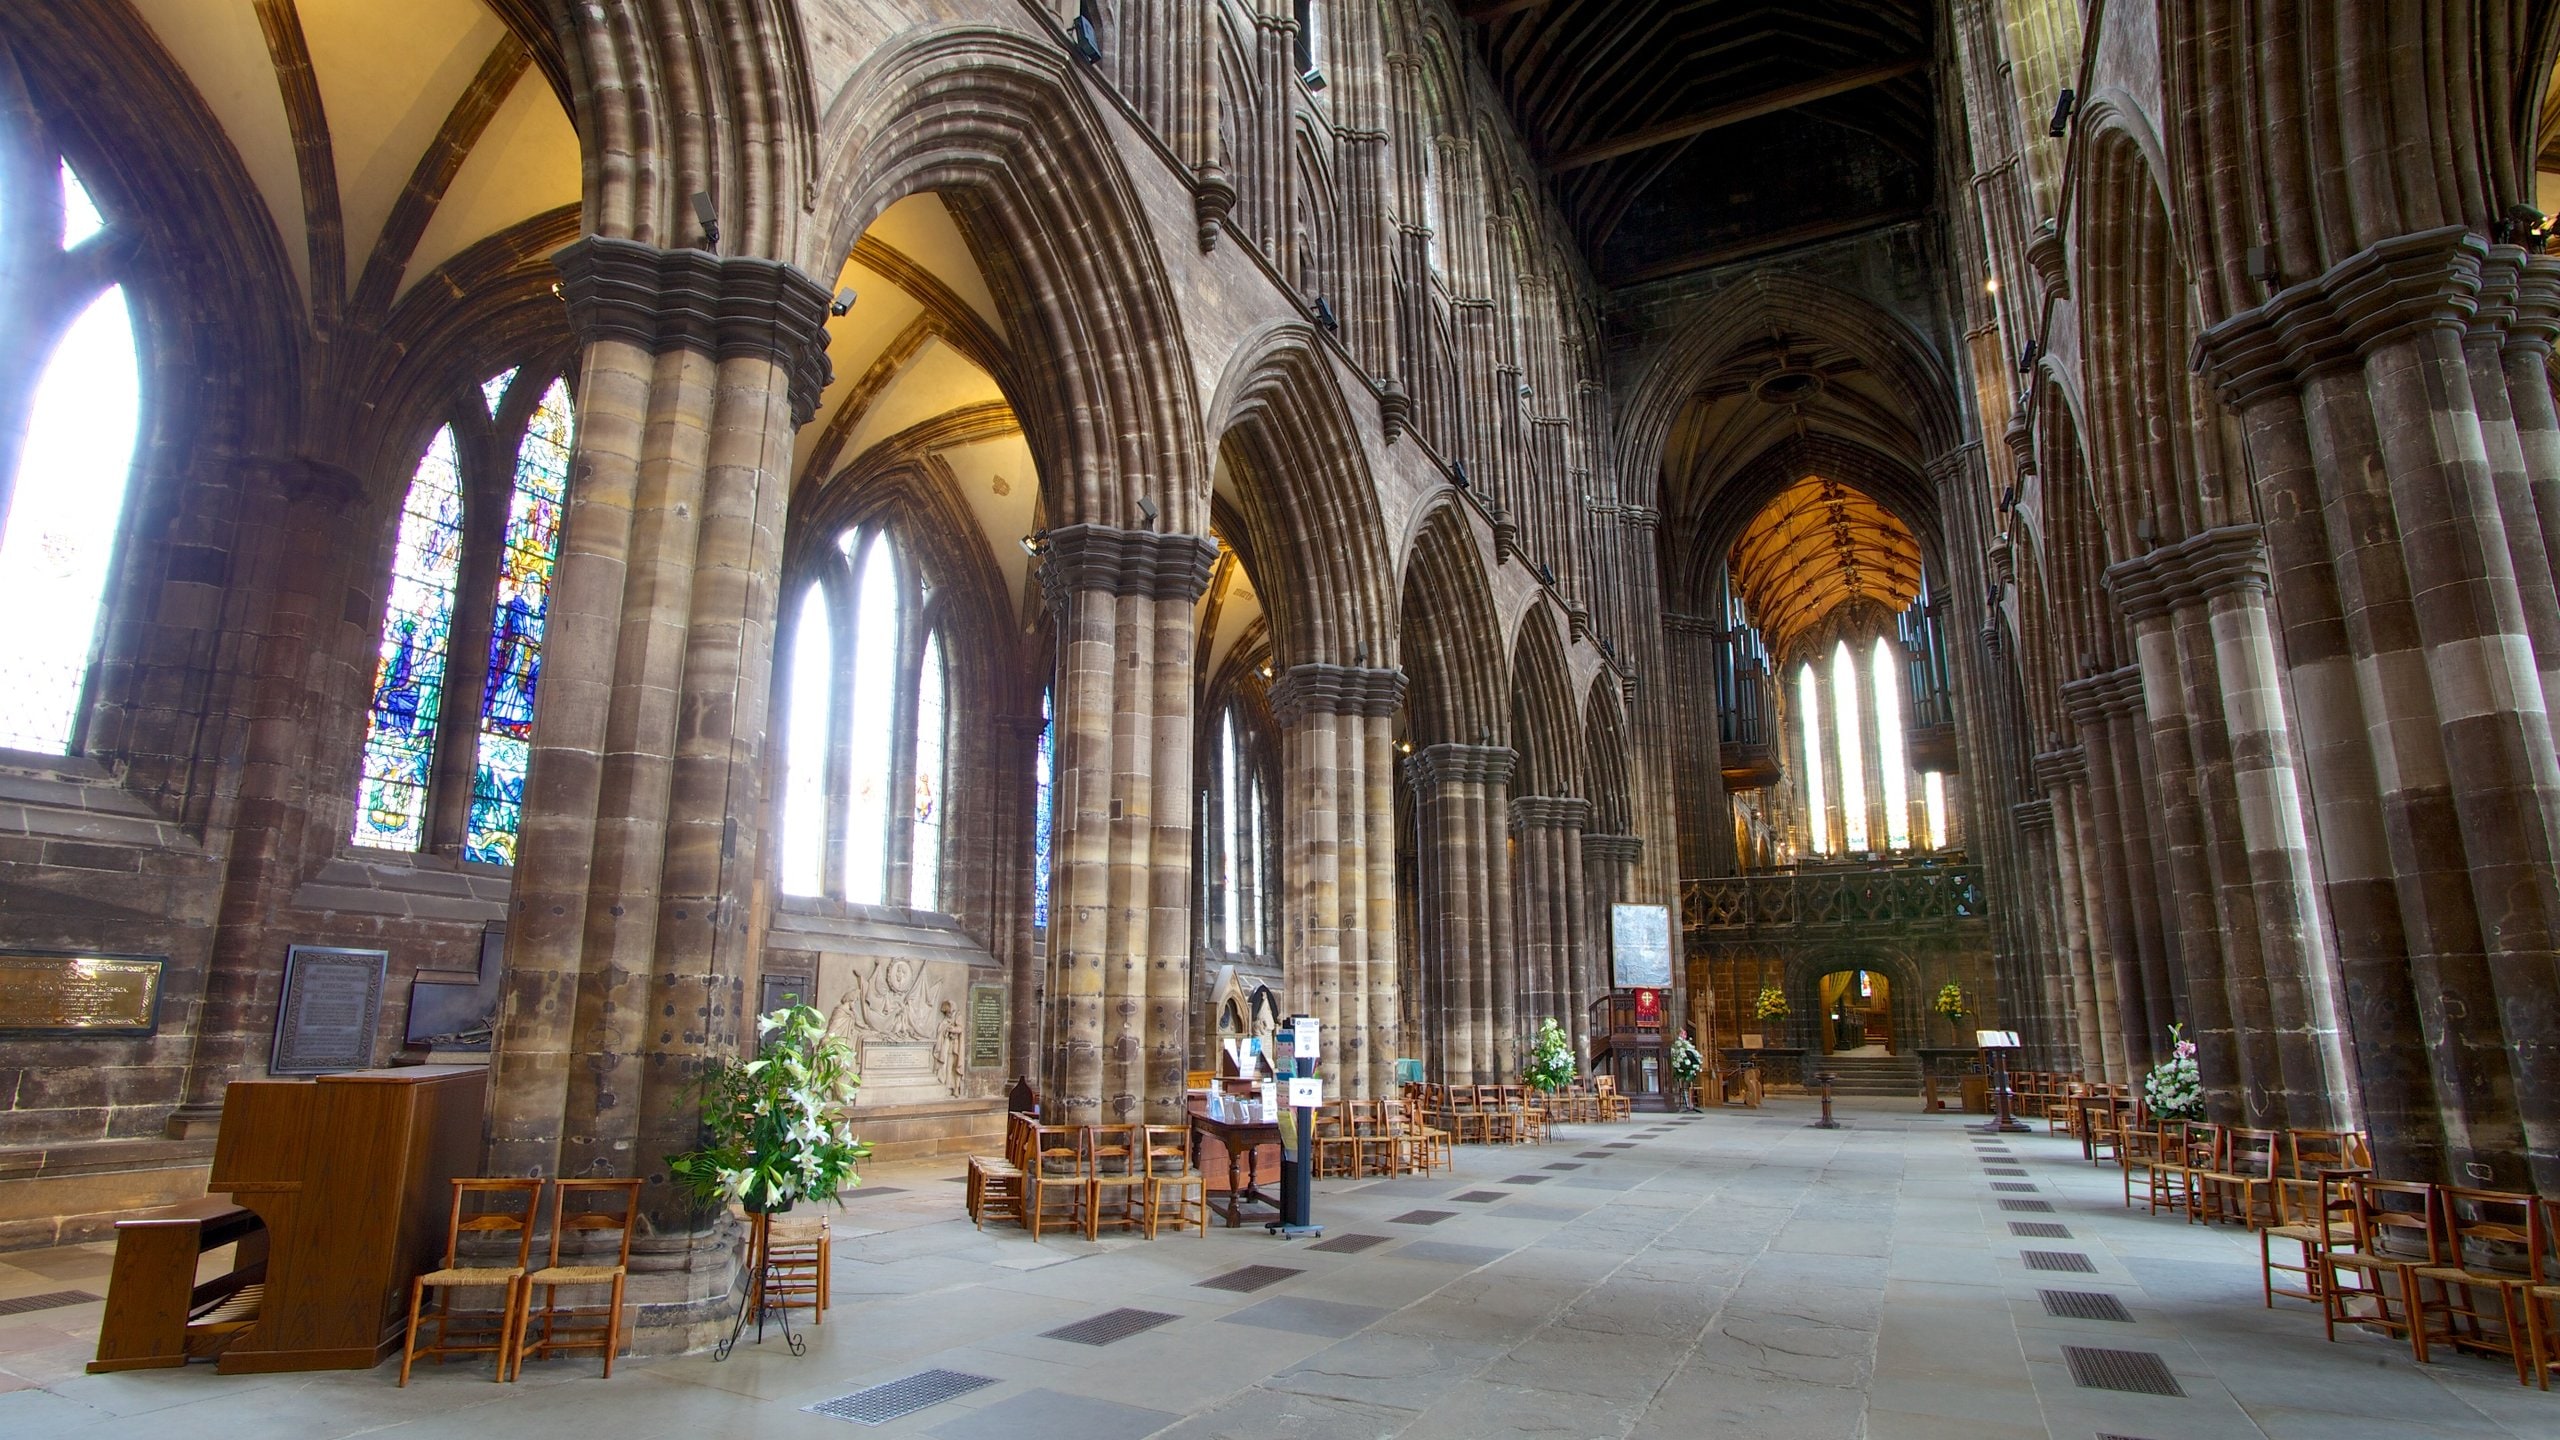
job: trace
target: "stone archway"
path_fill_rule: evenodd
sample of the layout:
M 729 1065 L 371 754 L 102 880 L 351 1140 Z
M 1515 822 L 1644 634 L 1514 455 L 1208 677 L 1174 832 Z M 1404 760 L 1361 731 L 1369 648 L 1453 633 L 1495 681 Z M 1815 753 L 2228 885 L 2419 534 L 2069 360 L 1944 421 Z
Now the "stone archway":
M 1792 1012 L 1787 1024 L 1788 1044 L 1802 1048 L 1809 1059 L 1828 1052 L 1824 1031 L 1829 1015 L 1822 1002 L 1822 981 L 1830 975 L 1863 969 L 1883 978 L 1891 1014 L 1893 1034 L 1897 1037 L 1896 1054 L 1913 1054 L 1928 1034 L 1925 980 L 1918 962 L 1906 949 L 1863 940 L 1827 942 L 1806 947 L 1787 958 L 1784 987 Z

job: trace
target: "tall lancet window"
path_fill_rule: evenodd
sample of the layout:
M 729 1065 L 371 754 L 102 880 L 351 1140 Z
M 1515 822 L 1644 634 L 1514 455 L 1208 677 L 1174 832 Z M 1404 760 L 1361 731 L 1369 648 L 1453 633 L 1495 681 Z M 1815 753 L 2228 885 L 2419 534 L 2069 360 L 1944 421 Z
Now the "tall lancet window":
M 1842 848 L 1854 853 L 1869 848 L 1869 827 L 1866 812 L 1864 759 L 1860 731 L 1864 708 L 1858 704 L 1856 664 L 1845 640 L 1836 645 L 1832 661 L 1833 713 L 1838 735 L 1842 801 Z
M 1803 761 L 1803 790 L 1807 815 L 1807 850 L 1817 856 L 1829 850 L 1826 807 L 1827 799 L 1823 753 L 1827 740 L 1821 721 L 1820 686 L 1813 666 L 1808 663 L 1798 669 L 1798 718 Z
M 929 621 L 929 589 L 888 528 L 874 524 L 848 529 L 788 591 L 793 624 L 780 704 L 788 729 L 782 759 L 779 878 L 784 894 L 935 911 L 943 906 L 952 738 L 957 722 L 947 644 Z
M 0 253 L 37 257 L 20 282 L 38 288 L 8 298 L 10 309 L 34 319 L 37 340 L 60 334 L 31 391 L 0 397 L 0 416 L 15 411 L 26 418 L 22 442 L 13 458 L 0 425 L 0 613 L 13 618 L 0 628 L 0 747 L 64 755 L 77 747 L 83 701 L 104 616 L 108 583 L 123 524 L 140 414 L 140 373 L 131 314 L 122 285 L 99 283 L 108 267 L 87 264 L 82 251 L 111 229 L 67 161 L 54 166 L 55 194 L 0 194 Z
M 1873 693 L 1875 698 L 1882 791 L 1887 827 L 1887 848 L 1898 851 L 1911 848 L 1909 781 L 1901 704 L 1902 681 L 1894 642 L 1880 636 L 1874 643 L 1871 664 Z
M 1042 723 L 1035 760 L 1035 788 L 1033 834 L 1033 921 L 1035 928 L 1046 929 L 1050 920 L 1055 733 L 1054 692 L 1044 690 L 1042 698 Z
M 516 449 L 512 489 L 489 636 L 472 801 L 464 853 L 467 859 L 500 864 L 514 863 L 551 583 L 565 510 L 574 421 L 566 386 L 556 378 L 546 388 Z M 495 388 L 515 372 L 490 382 Z
M 415 851 L 425 840 L 437 736 L 443 716 L 447 664 L 462 551 L 463 500 L 454 434 L 450 425 L 438 429 L 412 476 L 403 505 L 379 645 L 377 671 L 363 751 L 362 774 L 352 837 L 356 844 Z
M 1205 918 L 1208 945 L 1225 953 L 1272 953 L 1274 819 L 1270 798 L 1272 777 L 1263 734 L 1241 699 L 1229 701 L 1219 712 L 1201 797 L 1202 854 L 1197 883 L 1204 889 L 1198 913 Z
M 396 850 L 432 849 L 482 863 L 512 865 L 516 853 L 552 576 L 558 557 L 575 420 L 565 380 L 509 367 L 454 402 L 486 417 L 448 410 L 456 421 L 437 428 L 408 482 L 393 545 L 351 837 L 357 845 Z M 464 595 L 465 562 L 477 554 L 482 566 L 488 589 Z M 466 443 L 458 423 L 467 417 L 478 440 Z M 467 514 L 487 516 L 483 528 L 466 528 Z

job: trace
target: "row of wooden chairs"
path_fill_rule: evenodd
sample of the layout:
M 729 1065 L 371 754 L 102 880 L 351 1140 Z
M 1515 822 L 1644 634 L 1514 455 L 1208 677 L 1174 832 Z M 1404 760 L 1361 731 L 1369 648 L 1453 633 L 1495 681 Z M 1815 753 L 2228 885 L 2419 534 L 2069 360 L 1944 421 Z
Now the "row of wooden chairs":
M 515 1378 L 528 1354 L 537 1359 L 575 1350 L 599 1350 L 608 1379 L 620 1347 L 623 1300 L 641 1182 L 633 1179 L 456 1178 L 442 1265 L 414 1278 L 399 1384 L 405 1386 L 420 1354 L 439 1362 L 452 1354 L 494 1354 L 497 1381 Z M 546 1264 L 531 1266 L 540 1201 L 546 1182 L 553 1192 Z M 563 1288 L 607 1288 L 610 1298 L 603 1306 L 561 1305 L 558 1292 Z M 499 1291 L 498 1310 L 453 1311 L 454 1295 Z M 532 1298 L 538 1289 L 544 1297 L 537 1311 Z
M 1315 1145 L 1316 1175 L 1320 1178 L 1427 1175 L 1453 1164 L 1451 1133 L 1428 1123 L 1417 1104 L 1408 1098 L 1390 1100 L 1338 1101 L 1326 1106 L 1319 1118 Z
M 990 1218 L 1020 1223 L 1036 1241 L 1055 1224 L 1080 1229 L 1086 1239 L 1097 1240 L 1103 1228 L 1138 1230 L 1153 1240 L 1168 1218 L 1178 1234 L 1184 1227 L 1207 1231 L 1206 1180 L 1191 1163 L 1189 1126 L 1152 1124 L 1042 1125 L 1033 1114 L 1010 1114 L 1004 1154 L 970 1157 L 966 1194 L 969 1216 L 981 1230 Z
M 1551 1138 L 1551 1118 L 1541 1099 L 1519 1085 L 1485 1084 L 1443 1085 L 1426 1083 L 1406 1086 L 1407 1097 L 1433 1125 L 1447 1130 L 1455 1143 L 1521 1144 L 1544 1143 Z
M 2191 1223 L 2234 1223 L 2257 1232 L 2264 1303 L 2272 1309 L 2279 1296 L 2318 1305 L 2332 1341 L 2340 1325 L 2365 1325 L 2408 1341 L 2421 1364 L 2441 1347 L 2508 1358 L 2520 1379 L 2547 1388 L 2560 1367 L 2560 1200 L 2513 1192 L 2377 1178 L 2364 1132 L 2320 1129 L 2277 1130 L 2153 1118 L 2142 1100 L 2091 1090 L 2076 1098 L 2087 1141 L 2121 1167 L 2124 1204 L 2133 1206 L 2138 1185 L 2149 1213 L 2177 1212 Z

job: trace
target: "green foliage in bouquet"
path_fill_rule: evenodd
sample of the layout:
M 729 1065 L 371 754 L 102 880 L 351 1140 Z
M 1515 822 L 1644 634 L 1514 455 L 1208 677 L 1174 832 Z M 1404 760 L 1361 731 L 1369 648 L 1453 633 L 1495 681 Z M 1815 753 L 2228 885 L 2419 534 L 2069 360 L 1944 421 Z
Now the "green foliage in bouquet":
M 707 1207 L 736 1201 L 754 1212 L 781 1212 L 801 1200 L 830 1200 L 859 1182 L 853 1168 L 871 1149 L 851 1135 L 849 1113 L 858 1083 L 851 1043 L 827 1033 L 822 1013 L 794 1001 L 759 1018 L 760 1052 L 754 1060 L 715 1060 L 702 1075 L 703 1144 L 695 1150 L 667 1158 L 676 1183 Z
M 1578 1066 L 1570 1038 L 1552 1017 L 1542 1021 L 1530 1048 L 1524 1071 L 1524 1082 L 1533 1089 L 1548 1094 L 1560 1092 L 1578 1077 Z
M 2145 1098 L 2154 1116 L 2168 1120 L 2201 1121 L 2205 1116 L 2204 1094 L 2196 1055 L 2197 1045 L 2183 1037 L 2182 1026 L 2173 1025 L 2170 1030 L 2173 1046 L 2173 1056 L 2152 1069 L 2143 1081 Z
M 1704 1071 L 1703 1055 L 1684 1029 L 1676 1038 L 1670 1050 L 1669 1064 L 1675 1083 L 1684 1088 L 1695 1085 Z
M 1960 987 L 1954 983 L 1948 983 L 1939 990 L 1933 1002 L 1933 1010 L 1952 1024 L 1960 1023 L 1968 1013 Z

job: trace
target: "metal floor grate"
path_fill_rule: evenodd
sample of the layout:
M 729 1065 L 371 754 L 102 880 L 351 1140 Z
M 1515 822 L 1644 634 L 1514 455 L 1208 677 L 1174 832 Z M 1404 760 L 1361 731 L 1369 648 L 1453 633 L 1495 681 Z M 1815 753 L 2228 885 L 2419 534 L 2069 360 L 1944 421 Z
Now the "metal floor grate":
M 2076 1384 L 2081 1387 L 2184 1398 L 2185 1393 L 2157 1353 L 2094 1348 L 2065 1345 L 2062 1349 Z
M 2039 1290 L 2042 1306 L 2048 1314 L 2059 1317 L 2129 1323 L 2134 1319 L 2119 1297 L 2109 1293 L 2068 1290 Z
M 2023 1177 L 2029 1173 L 2024 1168 L 1991 1166 L 1985 1168 L 1985 1173 L 1990 1175 Z
M 1576 1158 L 1584 1160 L 1597 1160 L 1613 1158 L 1607 1151 L 1594 1150 L 1592 1151 L 1577 1152 Z
M 1542 1183 L 1552 1177 L 1539 1174 L 1522 1174 L 1505 1178 L 1497 1183 L 1512 1185 L 1532 1185 Z
M 1574 1171 L 1584 1168 L 1582 1164 L 1575 1162 L 1567 1161 L 1565 1162 L 1552 1162 L 1543 1167 L 1546 1170 L 1559 1172 Z
M 1318 1242 L 1310 1246 L 1310 1250 L 1335 1253 L 1359 1253 L 1388 1242 L 1392 1237 L 1353 1233 Z
M 2072 1237 L 2067 1227 L 2057 1222 L 2010 1222 L 2009 1227 L 2015 1237 L 2048 1239 L 2067 1239 Z
M 1041 1337 L 1094 1347 L 1105 1346 L 1181 1318 L 1176 1314 L 1129 1308 L 1118 1308 L 1075 1323 L 1040 1333 Z
M 1246 1266 L 1196 1283 L 1197 1287 L 1242 1293 L 1252 1293 L 1304 1273 L 1303 1269 L 1261 1264 Z
M 1435 1225 L 1456 1216 L 1457 1212 L 1419 1209 L 1389 1219 L 1389 1223 L 1412 1225 Z
M 858 1186 L 842 1192 L 846 1198 L 856 1198 L 864 1196 L 889 1196 L 907 1193 L 903 1187 L 881 1186 Z M 959 1178 L 963 1184 L 967 1180 L 965 1175 Z
M 2039 1199 L 2034 1200 L 2002 1198 L 1998 1203 L 2002 1210 L 2015 1213 L 2054 1213 L 2051 1202 Z
M 806 1411 L 869 1426 L 881 1425 L 995 1383 L 995 1378 L 936 1368 L 805 1407 Z
M 1630 1141 L 1623 1141 L 1619 1142 L 1608 1142 L 1599 1147 L 1604 1150 L 1622 1150 L 1635 1148 L 1635 1143 Z
M 2011 1181 L 1993 1181 L 1991 1187 L 1994 1191 L 2012 1193 L 2033 1193 L 2037 1187 L 2031 1182 Z
M 1471 1190 L 1448 1197 L 1452 1201 L 1462 1203 L 1489 1203 L 1507 1198 L 1506 1192 L 1483 1190 Z
M 104 1297 L 84 1291 L 68 1290 L 0 1300 L 0 1315 L 26 1314 L 98 1301 Z
M 2027 1250 L 2021 1252 L 2021 1258 L 2031 1270 L 2051 1272 L 2095 1273 L 2095 1266 L 2088 1255 L 2078 1252 L 2066 1252 Z

